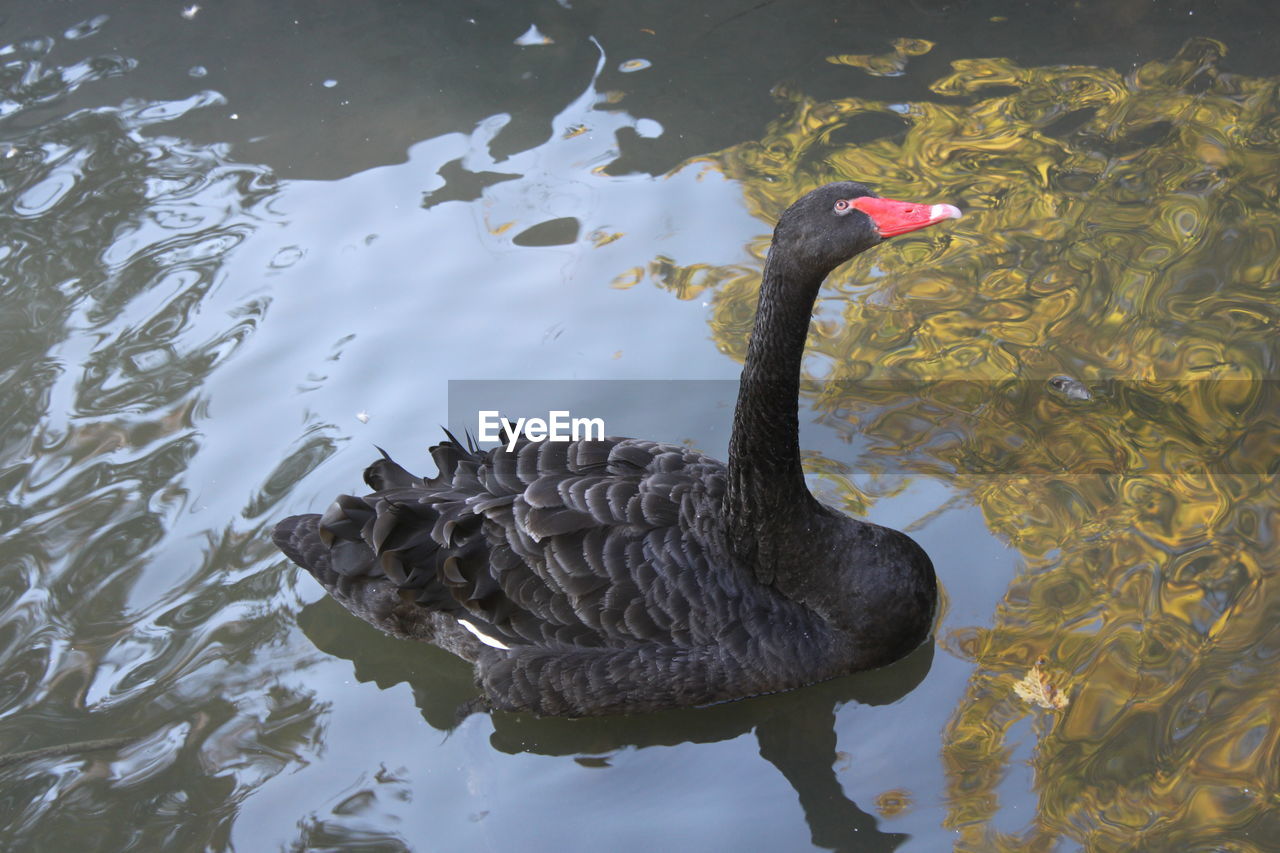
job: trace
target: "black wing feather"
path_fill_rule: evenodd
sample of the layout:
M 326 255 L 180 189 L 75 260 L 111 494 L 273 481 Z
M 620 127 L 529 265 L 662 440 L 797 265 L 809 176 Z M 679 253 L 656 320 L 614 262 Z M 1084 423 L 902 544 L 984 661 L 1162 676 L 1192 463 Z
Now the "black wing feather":
M 760 607 L 762 592 L 748 572 L 734 570 L 721 540 L 704 540 L 695 526 L 680 523 L 717 510 L 725 488 L 723 466 L 687 448 L 616 438 L 596 441 L 521 443 L 514 449 L 477 450 L 450 438 L 429 451 L 439 470 L 433 478 L 416 477 L 385 455 L 364 472 L 372 494 L 339 497 L 323 516 L 301 516 L 281 522 L 275 538 L 289 557 L 309 570 L 354 613 L 395 634 L 425 636 L 477 663 L 477 675 L 496 706 L 550 713 L 587 713 L 664 706 L 677 700 L 652 687 L 654 679 L 674 678 L 672 690 L 701 690 L 709 701 L 732 680 L 736 692 L 751 684 L 750 661 L 721 660 L 720 642 L 732 653 L 744 649 L 754 620 L 776 618 L 777 601 Z M 460 626 L 466 622 L 504 648 L 484 646 Z M 817 638 L 817 625 L 802 636 Z

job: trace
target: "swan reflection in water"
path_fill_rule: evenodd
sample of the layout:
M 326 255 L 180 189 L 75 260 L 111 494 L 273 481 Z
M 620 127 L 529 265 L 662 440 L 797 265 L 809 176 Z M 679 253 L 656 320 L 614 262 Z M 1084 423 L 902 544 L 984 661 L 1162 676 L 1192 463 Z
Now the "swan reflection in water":
M 597 758 L 626 749 L 728 741 L 754 729 L 762 757 L 782 773 L 798 797 L 814 845 L 824 848 L 891 852 L 911 838 L 906 834 L 881 831 L 875 817 L 846 796 L 836 772 L 837 754 L 836 710 L 849 701 L 872 706 L 893 703 L 915 689 L 930 672 L 935 645 L 927 642 L 902 659 L 881 669 L 862 672 L 792 691 L 706 707 L 635 715 L 570 719 L 501 712 L 492 712 L 491 746 L 502 753 Z M 320 651 L 350 661 L 357 681 L 375 684 L 384 691 L 402 683 L 407 684 L 425 721 L 437 730 L 450 731 L 456 728 L 479 696 L 469 665 L 450 654 L 426 644 L 416 644 L 407 655 L 405 643 L 346 615 L 338 603 L 327 597 L 305 606 L 298 615 L 298 626 Z

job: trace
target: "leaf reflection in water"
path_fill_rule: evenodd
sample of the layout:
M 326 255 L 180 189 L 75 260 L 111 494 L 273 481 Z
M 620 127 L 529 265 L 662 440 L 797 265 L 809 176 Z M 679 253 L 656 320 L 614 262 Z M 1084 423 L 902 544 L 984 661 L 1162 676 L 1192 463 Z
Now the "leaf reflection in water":
M 1006 59 L 965 59 L 932 87 L 938 100 L 888 104 L 851 97 L 820 102 L 780 89 L 790 109 L 759 141 L 724 150 L 708 160 L 741 183 L 755 215 L 771 223 L 790 200 L 829 180 L 862 178 L 886 196 L 961 204 L 967 215 L 947 231 L 900 238 L 838 270 L 829 282 L 806 362 L 822 368 L 805 388 L 822 419 L 860 441 L 859 467 L 873 474 L 923 474 L 947 478 L 979 504 L 990 527 L 1022 551 L 1025 564 L 988 629 L 954 629 L 940 642 L 978 665 L 944 739 L 944 759 L 951 775 L 950 825 L 960 833 L 962 850 L 1028 849 L 1068 836 L 1095 849 L 1124 849 L 1139 835 L 1154 849 L 1199 849 L 1243 836 L 1276 837 L 1275 768 L 1280 757 L 1275 661 L 1280 654 L 1280 550 L 1275 536 L 1280 402 L 1275 374 L 1280 286 L 1280 81 L 1243 77 L 1223 69 L 1224 45 L 1195 38 L 1172 58 L 1123 73 L 1092 67 L 1023 68 Z M 1014 834 L 997 831 L 998 786 L 1009 770 L 1011 728 L 1033 711 L 1012 690 L 1043 652 L 1070 706 L 1039 719 L 1034 764 L 1040 811 Z M 759 273 L 744 267 L 716 275 L 713 330 L 721 349 L 743 358 Z M 840 145 L 841 130 L 886 113 L 908 122 L 904 135 Z M 656 263 L 650 277 L 684 295 L 688 273 Z M 1069 398 L 1049 384 L 1065 375 L 1089 392 Z M 752 246 L 763 259 L 766 237 Z

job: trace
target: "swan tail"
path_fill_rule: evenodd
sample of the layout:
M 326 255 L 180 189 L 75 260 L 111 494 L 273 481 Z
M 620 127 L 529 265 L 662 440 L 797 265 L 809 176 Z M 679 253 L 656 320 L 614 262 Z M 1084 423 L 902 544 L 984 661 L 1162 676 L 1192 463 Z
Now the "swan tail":
M 289 517 L 278 523 L 272 533 L 273 542 L 291 561 L 310 572 L 330 593 L 345 592 L 351 579 L 366 574 L 373 567 L 372 552 L 346 540 L 333 541 L 333 536 L 324 534 L 321 515 L 308 514 Z

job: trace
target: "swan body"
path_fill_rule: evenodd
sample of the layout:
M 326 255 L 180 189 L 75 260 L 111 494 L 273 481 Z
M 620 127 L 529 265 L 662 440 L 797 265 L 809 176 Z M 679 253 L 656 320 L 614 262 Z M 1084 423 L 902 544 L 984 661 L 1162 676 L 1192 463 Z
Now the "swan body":
M 640 712 L 700 705 L 784 690 L 893 662 L 927 639 L 936 603 L 936 581 L 929 557 L 907 535 L 829 510 L 808 493 L 800 464 L 797 415 L 800 363 L 813 303 L 822 281 L 835 266 L 887 237 L 960 215 L 948 205 L 913 205 L 878 198 L 861 184 L 846 182 L 821 186 L 790 207 L 780 219 L 766 265 L 757 317 L 745 364 L 727 465 L 682 446 L 625 438 L 563 442 L 522 442 L 485 451 L 450 438 L 430 450 L 439 472 L 428 480 L 413 475 L 384 455 L 364 472 L 371 494 L 339 497 L 324 514 L 287 517 L 274 530 L 275 543 L 353 614 L 395 636 L 433 643 L 473 663 L 478 684 L 491 708 L 566 716 Z

